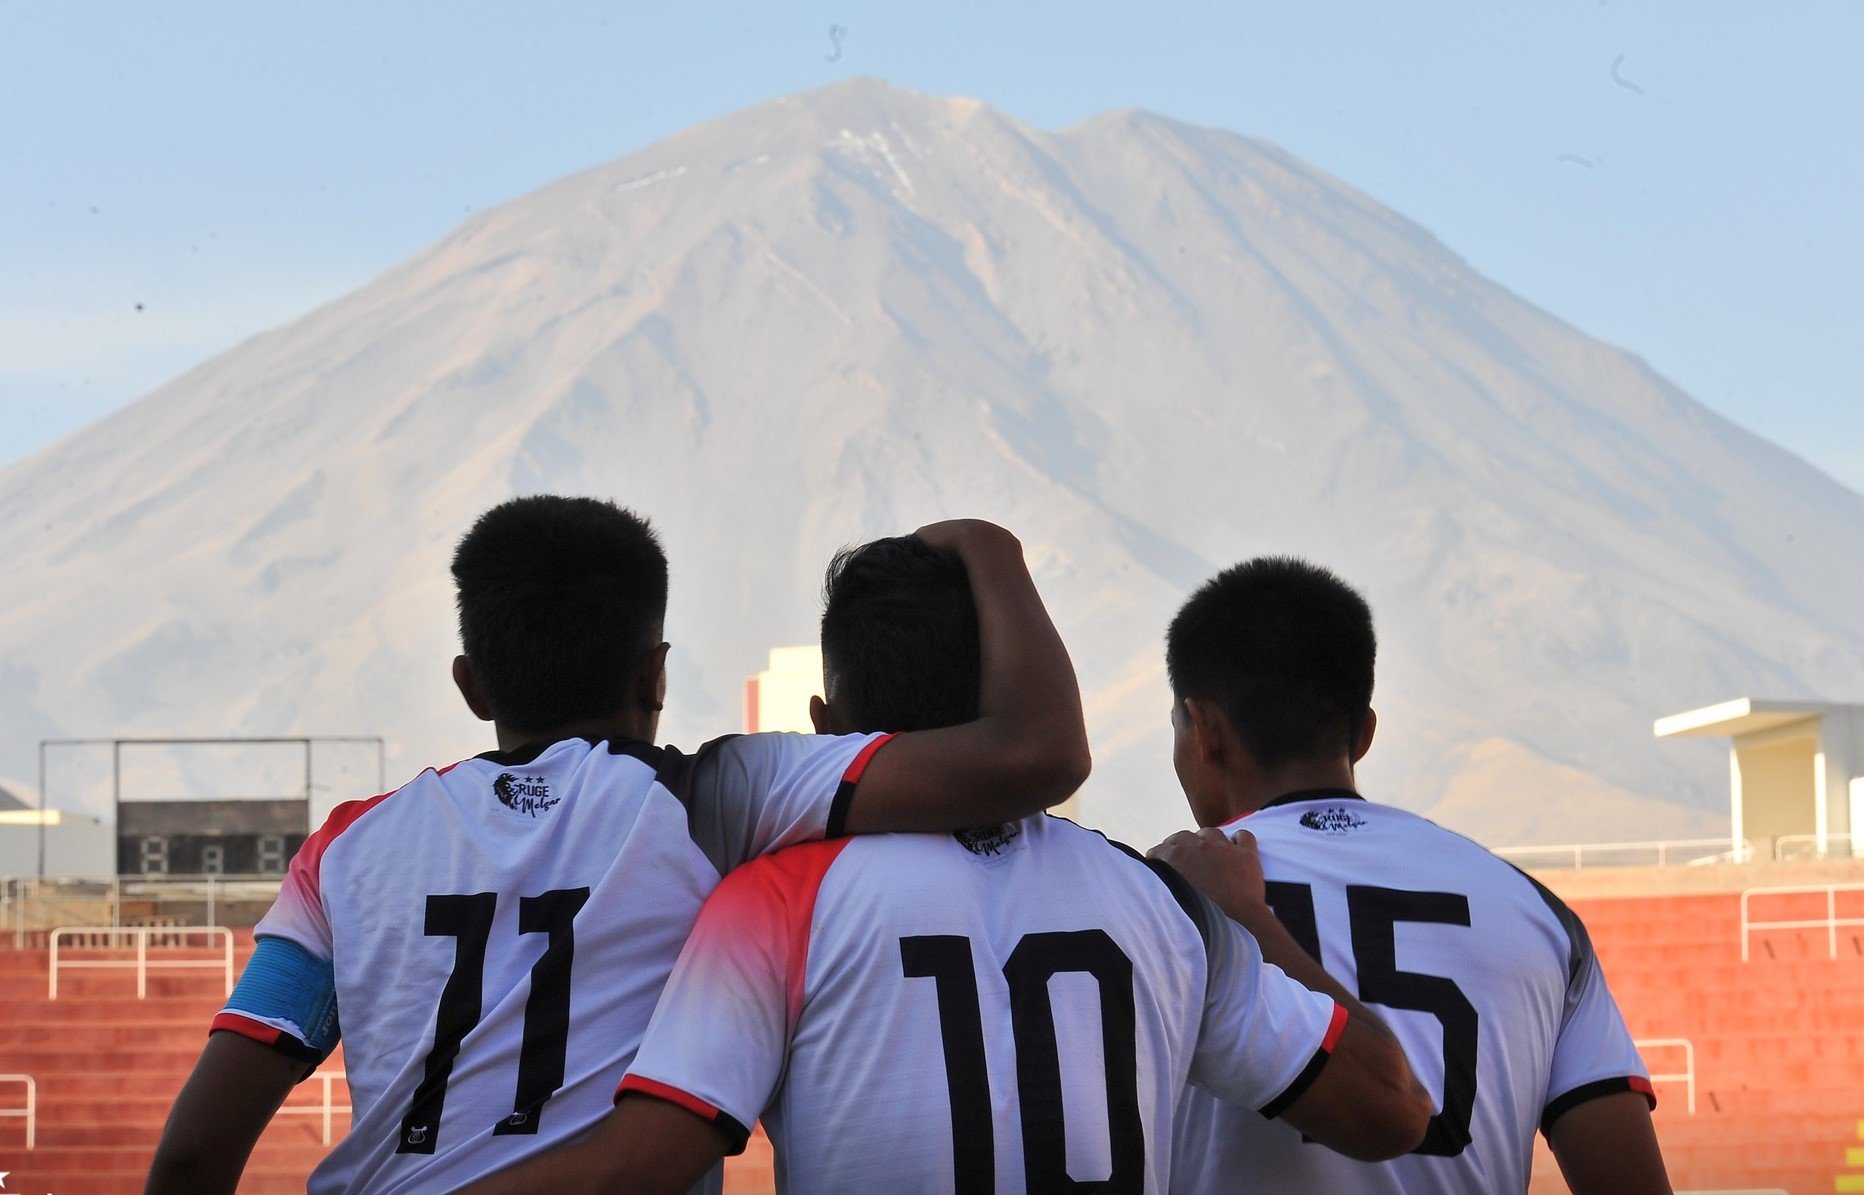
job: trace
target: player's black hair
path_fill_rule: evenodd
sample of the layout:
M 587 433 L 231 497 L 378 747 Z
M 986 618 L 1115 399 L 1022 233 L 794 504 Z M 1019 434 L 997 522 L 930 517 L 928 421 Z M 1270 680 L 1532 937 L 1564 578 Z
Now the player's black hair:
M 914 731 L 961 724 L 978 718 L 981 664 L 977 615 L 965 567 L 955 553 L 934 548 L 911 536 L 879 539 L 838 553 L 827 568 L 821 636 L 827 697 L 860 731 Z
M 594 498 L 539 495 L 509 500 L 485 512 L 461 540 L 452 560 L 464 652 L 497 723 L 526 730 L 544 730 L 615 714 L 626 706 L 630 680 L 661 638 L 668 592 L 668 562 L 648 521 L 612 503 Z
M 1371 610 L 1360 594 L 1327 569 L 1290 557 L 1261 557 L 1228 568 L 1193 593 L 1167 630 L 1167 670 L 1175 699 L 1196 698 L 1213 703 L 1224 713 L 1258 763 L 1268 768 L 1294 760 L 1350 752 L 1372 698 L 1376 644 Z

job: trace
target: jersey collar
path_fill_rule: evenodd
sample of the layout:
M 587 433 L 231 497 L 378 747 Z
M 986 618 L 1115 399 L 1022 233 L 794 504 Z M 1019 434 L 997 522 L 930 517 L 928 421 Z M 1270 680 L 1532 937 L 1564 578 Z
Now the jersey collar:
M 1353 790 L 1334 787 L 1299 790 L 1281 795 L 1263 804 L 1260 808 L 1264 809 L 1291 803 L 1319 800 L 1365 800 L 1362 796 Z
M 1298 790 L 1277 796 L 1255 809 L 1241 814 L 1220 826 L 1221 830 L 1229 830 L 1237 826 L 1254 813 L 1277 806 L 1311 801 L 1330 800 L 1345 800 L 1364 801 L 1363 796 L 1349 789 L 1333 787 Z
M 474 758 L 507 767 L 528 765 L 551 748 L 563 742 L 577 741 L 593 746 L 607 744 L 612 754 L 640 755 L 642 747 L 653 752 L 652 744 L 642 744 L 628 738 L 619 736 L 599 739 L 586 736 L 570 736 L 563 739 L 541 741 L 528 743 L 508 751 L 494 750 L 478 754 Z

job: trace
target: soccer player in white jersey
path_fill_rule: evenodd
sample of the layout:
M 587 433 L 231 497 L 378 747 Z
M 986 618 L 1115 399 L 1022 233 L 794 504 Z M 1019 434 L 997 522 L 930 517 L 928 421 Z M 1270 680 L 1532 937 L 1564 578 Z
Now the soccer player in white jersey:
M 699 908 L 724 872 L 770 849 L 850 832 L 942 828 L 1031 813 L 1066 796 L 1087 773 L 1087 750 L 1073 670 L 1007 531 L 971 520 L 933 525 L 918 534 L 965 559 L 974 583 L 984 642 L 982 704 L 964 725 L 907 735 L 749 735 L 720 740 L 692 756 L 651 746 L 665 689 L 667 563 L 649 527 L 633 514 L 592 499 L 529 497 L 498 506 L 479 519 L 454 556 L 463 647 L 453 674 L 469 707 L 494 724 L 498 750 L 420 775 L 391 794 L 340 806 L 295 857 L 276 903 L 256 928 L 257 948 L 173 1110 L 148 1180 L 150 1192 L 232 1192 L 255 1141 L 292 1086 L 343 1039 L 353 1111 L 352 1130 L 311 1176 L 311 1191 L 446 1191 L 590 1127 L 608 1108 Z
M 1574 1195 L 1670 1191 L 1650 1116 L 1651 1086 L 1578 918 L 1552 892 L 1472 842 L 1402 810 L 1364 801 L 1355 789 L 1354 766 L 1372 744 L 1375 640 L 1371 612 L 1361 597 L 1331 573 L 1298 560 L 1262 557 L 1223 572 L 1188 599 L 1167 632 L 1167 664 L 1173 692 L 1174 765 L 1201 832 L 1176 835 L 1157 851 L 1248 926 L 1262 907 L 1227 899 L 1233 839 L 1254 843 L 1274 914 L 1314 957 L 1385 1015 L 1435 1102 L 1424 1143 L 1403 1158 L 1378 1164 L 1353 1161 L 1308 1142 L 1290 1128 L 1192 1091 L 1181 1114 L 1175 1190 L 1490 1195 L 1527 1189 L 1535 1129 L 1544 1132 Z
M 617 1111 L 589 1141 L 494 1177 L 472 1192 L 677 1191 L 724 1153 L 742 1148 L 749 1125 L 762 1117 L 775 1147 L 779 1191 L 800 1193 L 1061 1191 L 1079 1184 L 1114 1193 L 1164 1192 L 1171 1162 L 1172 1116 L 1187 1079 L 1365 1157 L 1392 1156 L 1418 1141 L 1429 1107 L 1390 1034 L 1348 996 L 1344 1006 L 1264 964 L 1253 939 L 1170 871 L 1064 819 L 1039 816 L 942 835 L 897 835 L 809 844 L 757 860 L 729 876 L 705 906 L 618 1098 Z M 972 718 L 977 694 L 977 628 L 961 562 L 911 540 L 881 540 L 839 558 L 830 570 L 822 634 L 828 700 L 812 703 L 817 729 L 931 728 Z

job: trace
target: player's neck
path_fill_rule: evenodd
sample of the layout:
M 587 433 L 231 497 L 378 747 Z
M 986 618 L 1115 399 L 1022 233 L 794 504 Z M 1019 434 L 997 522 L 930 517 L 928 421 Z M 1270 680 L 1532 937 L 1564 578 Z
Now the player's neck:
M 1341 789 L 1357 792 L 1353 763 L 1343 757 L 1293 760 L 1270 768 L 1259 767 L 1249 761 L 1227 773 L 1225 785 L 1229 820 L 1254 812 L 1276 799 L 1289 793 L 1320 789 Z
M 627 710 L 607 717 L 583 720 L 544 730 L 529 730 L 493 723 L 499 751 L 510 751 L 532 744 L 555 742 L 573 738 L 596 740 L 624 739 L 652 743 L 657 730 L 657 710 Z

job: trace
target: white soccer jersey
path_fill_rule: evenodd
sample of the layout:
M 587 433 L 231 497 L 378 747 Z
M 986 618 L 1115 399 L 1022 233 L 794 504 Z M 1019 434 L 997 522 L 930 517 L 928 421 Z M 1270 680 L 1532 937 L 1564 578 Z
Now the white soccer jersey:
M 1163 1192 L 1169 1175 L 1173 1115 L 1188 1079 L 1273 1116 L 1318 1075 L 1345 1022 L 1345 1010 L 1263 963 L 1255 941 L 1175 875 L 1062 818 L 1038 817 L 1000 827 L 951 835 L 889 835 L 812 844 L 763 858 L 731 874 L 705 906 L 623 1087 L 681 1104 L 740 1138 L 761 1115 L 775 1145 L 778 1189 L 808 1195 L 840 1192 L 1060 1190 L 1080 1181 L 1110 1192 Z
M 1315 790 L 1288 795 L 1224 827 L 1256 836 L 1271 903 L 1284 926 L 1337 978 L 1378 1010 L 1400 1041 L 1436 1108 L 1423 1146 L 1403 1158 L 1378 1164 L 1356 1162 L 1305 1140 L 1295 1131 L 1192 1091 L 1180 1114 L 1175 1191 L 1343 1192 L 1486 1195 L 1527 1190 L 1534 1131 L 1586 1099 L 1626 1091 L 1652 1095 L 1649 1079 L 1608 989 L 1582 923 L 1550 891 L 1475 843 L 1405 811 L 1368 802 L 1345 790 Z
M 756 735 L 720 740 L 693 757 L 637 742 L 573 740 L 473 758 L 420 776 L 392 794 L 340 806 L 295 856 L 277 902 L 256 927 L 256 955 L 213 1028 L 238 1032 L 314 1062 L 334 1048 L 340 1019 L 353 1111 L 352 1128 L 310 1178 L 311 1191 L 437 1191 L 499 1169 L 588 1127 L 606 1111 L 699 909 L 723 870 L 755 854 L 838 830 L 859 773 L 885 736 Z

